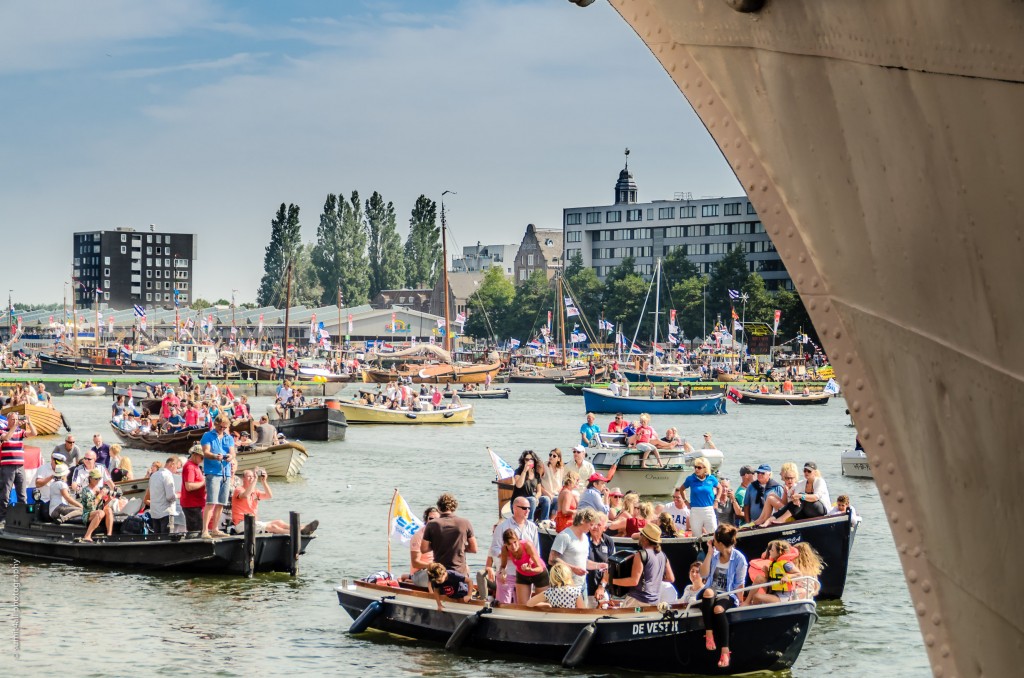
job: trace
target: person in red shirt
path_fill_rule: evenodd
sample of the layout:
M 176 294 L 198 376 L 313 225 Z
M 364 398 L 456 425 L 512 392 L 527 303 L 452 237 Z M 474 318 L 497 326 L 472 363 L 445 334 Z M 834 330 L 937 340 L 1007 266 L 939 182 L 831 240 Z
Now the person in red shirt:
M 256 520 L 256 531 L 274 534 L 289 534 L 289 524 L 282 520 L 274 520 L 267 522 L 258 521 L 258 506 L 260 501 L 274 498 L 267 480 L 267 474 L 264 469 L 258 468 L 244 471 L 242 478 L 242 484 L 233 490 L 231 507 L 234 532 L 238 534 L 244 533 L 244 519 L 246 515 L 252 515 Z M 317 519 L 301 527 L 301 534 L 308 535 L 315 531 L 319 523 Z M 257 485 L 258 481 L 262 486 Z
M 610 433 L 617 433 L 621 432 L 625 429 L 627 424 L 622 413 L 616 413 L 615 417 L 609 424 L 607 430 Z
M 202 468 L 203 452 L 202 447 L 197 444 L 191 448 L 188 462 L 184 465 L 182 473 L 182 486 L 178 502 L 183 510 L 187 532 L 202 532 L 202 513 L 206 503 L 206 483 Z

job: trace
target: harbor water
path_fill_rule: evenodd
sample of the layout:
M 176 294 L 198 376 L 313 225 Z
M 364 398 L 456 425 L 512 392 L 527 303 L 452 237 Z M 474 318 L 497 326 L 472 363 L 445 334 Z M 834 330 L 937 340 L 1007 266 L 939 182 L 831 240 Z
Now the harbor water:
M 444 490 L 457 494 L 460 514 L 472 520 L 482 551 L 469 559 L 474 570 L 482 567 L 497 509 L 494 474 L 485 449 L 489 446 L 513 465 L 522 449 L 534 449 L 544 460 L 553 446 L 567 452 L 576 442 L 584 414 L 582 398 L 562 395 L 551 385 L 513 385 L 510 400 L 474 401 L 476 424 L 443 426 L 349 426 L 345 442 L 306 442 L 311 456 L 298 480 L 271 482 L 274 498 L 260 505 L 260 519 L 287 518 L 288 510 L 300 511 L 303 520 L 320 519 L 317 537 L 301 560 L 299 576 L 261 575 L 252 578 L 114 572 L 0 556 L 0 665 L 11 675 L 34 676 L 70 665 L 75 675 L 308 675 L 569 676 L 620 675 L 619 669 L 571 671 L 525 658 L 474 653 L 448 654 L 441 646 L 370 633 L 351 638 L 346 632 L 351 620 L 339 607 L 334 589 L 344 578 L 353 579 L 387 567 L 388 505 L 396 487 L 417 515 Z M 841 398 L 823 407 L 761 407 L 730 404 L 727 416 L 659 417 L 652 423 L 659 432 L 674 424 L 696 447 L 707 430 L 726 456 L 722 474 L 737 482 L 740 465 L 769 462 L 776 472 L 783 461 L 817 461 L 833 498 L 846 492 L 863 519 L 856 538 L 843 600 L 819 604 L 819 616 L 791 676 L 926 676 L 930 671 L 894 545 L 873 481 L 841 477 L 840 453 L 853 444 L 855 434 Z M 108 424 L 110 398 L 55 398 L 84 451 L 96 432 L 108 442 L 116 442 Z M 138 476 L 161 454 L 126 449 Z M 391 570 L 408 569 L 408 547 L 391 546 Z M 47 456 L 61 436 L 34 440 Z M 269 398 L 253 399 L 253 413 L 265 411 Z M 610 416 L 599 414 L 598 423 L 605 427 Z

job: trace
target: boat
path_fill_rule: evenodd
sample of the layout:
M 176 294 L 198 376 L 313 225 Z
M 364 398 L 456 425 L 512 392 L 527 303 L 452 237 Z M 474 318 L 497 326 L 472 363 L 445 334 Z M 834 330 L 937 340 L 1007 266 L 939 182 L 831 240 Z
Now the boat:
M 726 404 L 724 395 L 720 393 L 707 395 L 699 395 L 688 398 L 673 399 L 655 398 L 644 396 L 626 396 L 616 395 L 608 389 L 583 388 L 583 392 L 586 411 L 597 413 L 616 413 L 633 414 L 648 413 L 652 415 L 703 415 L 726 414 Z
M 865 452 L 861 449 L 848 449 L 843 451 L 841 458 L 841 471 L 843 476 L 858 478 L 866 478 L 871 479 L 874 477 Z
M 462 363 L 453 361 L 451 352 L 431 344 L 420 344 L 413 347 L 389 353 L 376 353 L 366 356 L 371 359 L 393 363 L 388 369 L 378 369 L 368 368 L 363 371 L 363 381 L 367 383 L 391 383 L 401 381 L 416 383 L 486 383 L 488 376 L 494 382 L 502 365 L 500 360 L 494 354 L 485 363 Z
M 7 416 L 12 413 L 18 414 L 30 421 L 36 430 L 36 435 L 41 436 L 53 435 L 57 433 L 61 426 L 70 431 L 61 412 L 55 408 L 29 404 L 21 404 L 0 409 L 0 415 Z
M 176 432 L 140 434 L 136 435 L 124 431 L 111 421 L 111 428 L 124 447 L 183 455 L 211 429 L 205 428 L 189 428 Z
M 802 541 L 814 547 L 824 563 L 824 569 L 819 578 L 821 587 L 817 599 L 840 599 L 845 588 L 849 559 L 859 522 L 848 514 L 840 515 L 800 520 L 764 528 L 742 528 L 737 534 L 737 548 L 749 559 L 760 558 L 770 540 L 780 539 L 794 543 Z M 695 561 L 699 550 L 706 551 L 706 540 L 694 537 L 664 538 L 661 543 L 674 572 L 687 572 L 691 563 Z M 539 531 L 542 555 L 546 560 L 556 534 L 553 529 L 542 527 Z M 637 549 L 637 541 L 628 538 L 614 537 L 614 541 L 618 549 L 633 550 Z M 686 577 L 676 577 L 676 587 L 681 591 L 687 582 Z
M 209 344 L 187 344 L 170 341 L 161 341 L 157 345 L 145 350 L 131 353 L 131 360 L 133 364 L 163 369 L 169 367 L 175 370 L 182 368 L 197 371 L 211 371 L 220 361 L 220 356 L 217 348 Z
M 800 394 L 788 393 L 764 393 L 733 388 L 729 388 L 728 395 L 734 402 L 751 405 L 772 405 L 781 406 L 814 405 L 824 405 L 828 404 L 831 394 L 827 392 Z
M 119 531 L 124 518 L 116 517 L 114 536 L 100 538 L 91 543 L 79 541 L 86 531 L 84 525 L 61 525 L 42 521 L 37 505 L 16 504 L 9 509 L 5 525 L 0 530 L 0 553 L 19 558 L 30 558 L 89 566 L 156 571 L 172 571 L 193 574 L 229 574 L 244 575 L 253 572 L 294 572 L 296 555 L 304 552 L 314 535 L 299 535 L 300 544 L 293 546 L 289 535 L 253 534 L 254 546 L 252 565 L 247 565 L 246 537 L 242 535 L 200 540 L 195 534 L 176 533 L 156 535 L 127 534 Z
M 108 349 L 90 349 L 82 349 L 83 355 L 64 355 L 40 353 L 38 357 L 40 364 L 40 371 L 44 374 L 77 374 L 100 375 L 150 374 L 177 374 L 177 368 L 171 367 L 163 367 L 137 364 L 115 354 L 111 356 Z
M 656 456 L 649 454 L 647 466 L 640 466 L 644 452 L 635 449 L 623 450 L 608 450 L 591 448 L 590 459 L 596 471 L 607 475 L 617 463 L 614 475 L 614 483 L 626 492 L 634 492 L 642 496 L 664 497 L 672 495 L 673 490 L 682 484 L 686 476 L 693 472 L 692 459 L 700 455 L 694 453 L 692 458 L 683 450 L 659 450 L 664 467 L 657 467 Z
M 660 387 L 679 387 L 689 391 L 691 395 L 706 395 L 720 393 L 724 394 L 728 388 L 725 384 L 712 382 L 630 382 L 630 394 L 642 394 L 649 395 L 652 388 L 656 390 Z M 556 384 L 555 388 L 565 395 L 583 397 L 583 388 L 608 389 L 611 382 L 602 382 L 591 384 Z
M 565 384 L 581 384 L 590 383 L 592 379 L 587 365 L 566 368 L 552 367 L 541 367 L 534 365 L 521 365 L 509 373 L 509 383 L 542 383 Z M 596 368 L 593 379 L 601 379 L 605 377 L 607 369 L 604 365 Z
M 344 440 L 348 424 L 345 415 L 337 406 L 336 401 L 329 401 L 327 405 L 294 409 L 288 418 L 279 418 L 276 409 L 272 407 L 268 408 L 269 423 L 290 439 L 325 441 L 339 441 Z
M 1017 491 L 1019 472 L 971 473 L 979 449 L 992 455 L 989 469 L 1015 469 L 1024 391 L 1021 295 L 1003 295 L 994 303 L 981 291 L 1024 289 L 1019 210 L 1015 201 L 996 197 L 1016 195 L 1024 169 L 1019 112 L 1024 104 L 1020 3 L 992 2 L 979 6 L 946 0 L 852 3 L 765 2 L 761 0 L 718 2 L 649 1 L 640 12 L 628 0 L 609 0 L 691 104 L 749 195 L 802 299 L 847 396 L 887 510 L 932 669 L 936 675 L 1016 675 L 1024 629 L 1007 621 L 1019 614 L 1019 596 L 1007 591 L 1005 576 L 958 577 L 975 570 L 979 551 L 1006 540 L 1006 526 L 1019 524 L 1021 510 L 1010 501 L 1002 521 L 977 521 L 977 497 L 1011 498 Z M 942 482 L 929 460 L 941 460 L 941 468 L 961 469 L 954 482 Z M 928 384 L 908 395 L 907 383 Z
M 92 386 L 88 386 L 65 388 L 62 395 L 69 396 L 102 396 L 106 394 L 106 387 L 93 385 Z
M 547 609 L 472 600 L 464 603 L 445 601 L 443 611 L 438 611 L 433 595 L 407 584 L 391 587 L 355 580 L 335 588 L 341 606 L 355 621 L 348 631 L 355 634 L 370 628 L 408 638 L 445 643 L 449 651 L 463 648 L 500 653 L 519 658 L 559 662 L 568 667 L 583 665 L 598 667 L 604 674 L 614 667 L 631 671 L 714 674 L 785 670 L 792 667 L 818 615 L 812 600 L 737 608 L 729 611 L 731 664 L 726 671 L 717 667 L 719 653 L 705 650 L 704 628 L 699 610 L 677 604 L 663 612 L 655 607 L 619 609 Z M 491 673 L 509 673 L 492 666 Z
M 456 394 L 462 399 L 508 399 L 510 396 L 510 389 L 504 388 L 502 389 L 489 389 L 447 391 L 441 391 L 444 397 L 450 399 Z
M 335 373 L 325 369 L 300 366 L 297 372 L 290 365 L 285 368 L 285 378 L 301 382 L 304 386 L 306 382 L 331 383 L 345 384 L 352 381 L 357 377 L 350 373 Z M 279 381 L 278 373 L 270 368 L 251 361 L 248 353 L 245 357 L 237 356 L 233 358 L 238 372 L 251 378 L 264 381 Z
M 342 400 L 339 405 L 349 424 L 450 424 L 469 423 L 473 421 L 473 405 L 468 405 L 432 411 L 422 410 L 417 412 L 405 409 L 391 410 L 374 406 L 369 406 L 350 401 Z
M 236 474 L 259 467 L 267 471 L 268 477 L 291 478 L 297 476 L 308 459 L 309 453 L 301 443 L 292 441 L 287 441 L 280 444 L 266 447 L 258 448 L 241 449 L 236 452 Z
M 631 382 L 693 382 L 700 381 L 702 377 L 701 373 L 694 371 L 689 365 L 681 364 L 663 363 L 656 366 L 652 365 L 647 370 L 641 370 L 624 368 L 619 370 L 625 378 Z

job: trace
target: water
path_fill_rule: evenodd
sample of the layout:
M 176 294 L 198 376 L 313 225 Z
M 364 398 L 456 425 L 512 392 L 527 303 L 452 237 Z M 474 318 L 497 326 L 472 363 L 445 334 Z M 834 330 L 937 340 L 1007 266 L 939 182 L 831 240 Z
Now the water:
M 351 621 L 338 605 L 333 589 L 344 578 L 355 578 L 386 567 L 388 504 L 397 486 L 415 514 L 447 490 L 459 497 L 459 513 L 472 520 L 484 549 L 498 505 L 486 445 L 512 463 L 523 448 L 545 453 L 552 447 L 572 448 L 583 419 L 583 399 L 561 395 L 552 385 L 513 385 L 509 401 L 476 401 L 476 424 L 463 426 L 349 427 L 346 442 L 306 444 L 312 454 L 299 480 L 272 482 L 274 498 L 261 504 L 261 518 L 287 518 L 288 510 L 300 510 L 303 520 L 321 519 L 318 536 L 300 563 L 300 576 L 260 575 L 253 579 L 121 573 L 0 558 L 0 666 L 11 667 L 14 642 L 20 643 L 19 674 L 38 675 L 66 657 L 88 657 L 91 672 L 105 675 L 128 659 L 141 663 L 143 673 L 186 675 L 200 671 L 224 676 L 297 674 L 490 676 L 495 675 L 595 675 L 594 668 L 578 673 L 553 665 L 485 654 L 449 655 L 439 646 L 399 640 L 375 633 L 355 638 L 345 632 Z M 929 675 L 928 663 L 894 546 L 874 483 L 840 476 L 840 453 L 855 437 L 841 399 L 822 407 L 775 408 L 731 405 L 727 416 L 660 418 L 653 423 L 660 432 L 674 424 L 693 442 L 707 429 L 727 456 L 724 474 L 736 479 L 741 464 L 817 461 L 833 496 L 847 492 L 864 520 L 856 538 L 844 600 L 819 605 L 819 618 L 791 675 L 796 676 Z M 108 398 L 56 398 L 84 450 L 98 431 L 110 442 Z M 166 455 L 127 450 L 137 471 Z M 408 568 L 408 549 L 395 545 L 391 569 Z M 60 436 L 36 440 L 47 454 Z M 258 397 L 253 412 L 263 412 L 270 400 Z M 476 554 L 470 565 L 482 565 L 486 554 Z

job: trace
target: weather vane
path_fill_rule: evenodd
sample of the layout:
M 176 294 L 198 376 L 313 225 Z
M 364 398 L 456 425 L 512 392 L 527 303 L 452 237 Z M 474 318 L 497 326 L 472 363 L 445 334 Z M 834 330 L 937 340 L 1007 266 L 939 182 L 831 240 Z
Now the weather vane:
M 630 150 L 627 146 L 625 149 L 626 162 L 625 163 L 626 169 L 628 169 L 628 157 L 630 153 Z

